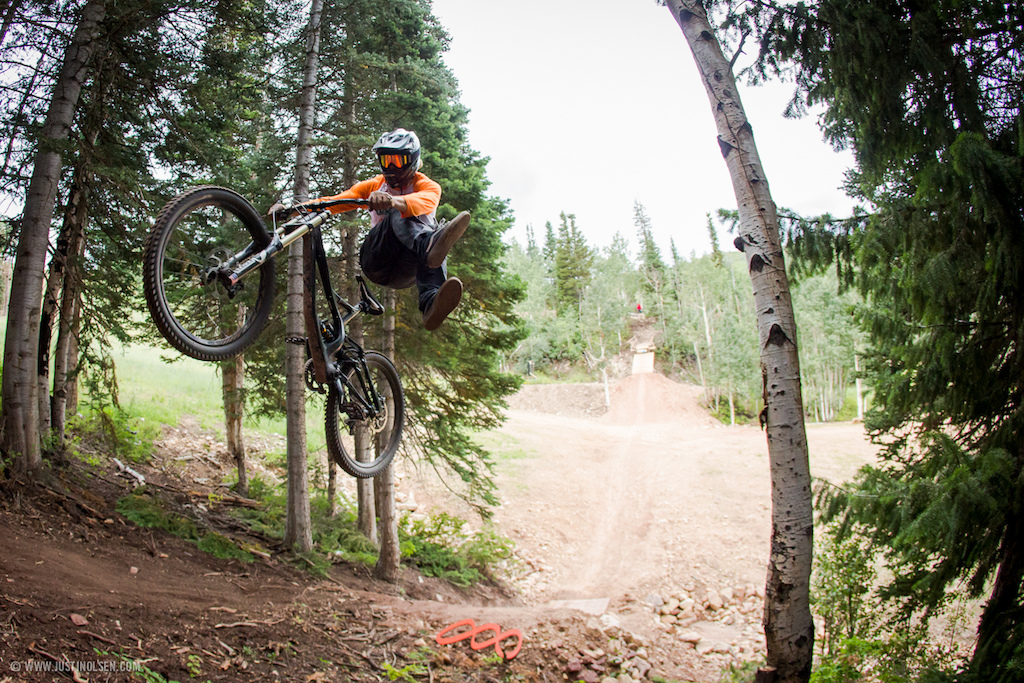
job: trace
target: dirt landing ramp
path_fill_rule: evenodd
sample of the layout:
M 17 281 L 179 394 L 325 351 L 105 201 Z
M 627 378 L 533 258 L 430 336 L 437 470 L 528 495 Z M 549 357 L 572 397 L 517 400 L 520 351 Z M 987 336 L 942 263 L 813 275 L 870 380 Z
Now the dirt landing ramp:
M 720 425 L 699 403 L 704 391 L 701 387 L 677 383 L 658 373 L 643 373 L 626 377 L 612 390 L 609 409 L 600 419 L 604 423 L 624 425 L 633 424 L 683 422 L 688 424 L 708 427 Z

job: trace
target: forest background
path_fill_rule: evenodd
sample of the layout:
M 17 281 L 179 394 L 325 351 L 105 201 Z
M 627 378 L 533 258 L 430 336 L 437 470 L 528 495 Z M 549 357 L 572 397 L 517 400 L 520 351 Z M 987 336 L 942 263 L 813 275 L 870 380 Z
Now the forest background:
M 807 219 L 780 211 L 794 261 L 803 383 L 808 418 L 825 420 L 849 413 L 847 398 L 861 351 L 874 397 L 866 426 L 888 447 L 880 466 L 866 469 L 850 489 L 821 491 L 823 518 L 841 522 L 841 535 L 883 549 L 895 579 L 879 593 L 907 617 L 929 615 L 956 589 L 987 598 L 967 676 L 986 681 L 1018 681 L 1024 668 L 1024 400 L 1024 320 L 1022 50 L 1024 11 L 1018 4 L 988 1 L 919 3 L 714 4 L 725 43 L 737 48 L 756 36 L 759 58 L 747 74 L 755 81 L 787 74 L 797 80 L 792 113 L 823 105 L 822 126 L 830 142 L 856 150 L 847 189 L 868 207 L 852 217 Z M 0 192 L 25 198 L 24 213 L 5 222 L 6 251 L 17 254 L 3 367 L 4 476 L 41 469 L 44 458 L 58 457 L 81 384 L 101 412 L 120 409 L 111 343 L 156 336 L 142 315 L 138 268 L 142 241 L 160 206 L 186 187 L 207 182 L 233 187 L 262 209 L 287 193 L 294 160 L 306 7 L 290 0 L 233 2 L 20 0 L 1 5 L 0 56 L 4 137 Z M 459 102 L 457 81 L 441 60 L 448 40 L 426 0 L 356 1 L 324 7 L 318 96 L 310 194 L 329 194 L 375 172 L 369 147 L 380 132 L 400 125 L 417 130 L 425 146 L 425 171 L 446 189 L 439 216 L 472 210 L 474 228 L 452 253 L 469 293 L 454 319 L 437 334 L 424 334 L 408 294 L 394 299 L 396 341 L 411 413 L 409 441 L 421 457 L 454 474 L 474 500 L 493 504 L 489 455 L 472 443 L 472 432 L 498 424 L 505 398 L 531 373 L 563 374 L 574 363 L 596 379 L 609 372 L 639 326 L 654 331 L 663 371 L 705 385 L 709 406 L 728 419 L 749 419 L 760 411 L 761 381 L 742 263 L 716 245 L 732 213 L 707 218 L 711 255 L 661 254 L 642 204 L 610 248 L 593 250 L 573 215 L 564 214 L 522 244 L 502 242 L 513 218 L 506 202 L 487 195 L 486 160 L 466 143 L 467 110 Z M 282 412 L 282 349 L 270 344 L 248 355 L 245 392 L 225 395 L 226 414 L 241 399 L 252 414 Z M 350 263 L 365 218 L 353 214 L 331 238 L 340 263 Z M 282 338 L 280 310 L 266 338 Z M 638 236 L 635 256 L 627 245 L 631 230 Z M 383 329 L 358 330 L 372 342 Z

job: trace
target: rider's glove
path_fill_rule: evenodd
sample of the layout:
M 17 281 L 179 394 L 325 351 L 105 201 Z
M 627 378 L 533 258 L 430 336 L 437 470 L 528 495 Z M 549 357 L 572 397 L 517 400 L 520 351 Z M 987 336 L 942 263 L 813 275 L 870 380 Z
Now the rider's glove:
M 275 219 L 282 220 L 286 219 L 294 213 L 294 210 L 290 203 L 277 202 L 270 207 L 267 212 L 267 216 L 273 216 Z M 288 200 L 282 200 L 286 202 Z

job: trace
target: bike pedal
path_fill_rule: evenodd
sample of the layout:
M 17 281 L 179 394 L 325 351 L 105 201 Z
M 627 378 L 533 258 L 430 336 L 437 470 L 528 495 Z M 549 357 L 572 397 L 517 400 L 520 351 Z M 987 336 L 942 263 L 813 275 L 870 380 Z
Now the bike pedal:
M 297 345 L 306 345 L 306 337 L 290 336 L 285 338 L 286 343 Z

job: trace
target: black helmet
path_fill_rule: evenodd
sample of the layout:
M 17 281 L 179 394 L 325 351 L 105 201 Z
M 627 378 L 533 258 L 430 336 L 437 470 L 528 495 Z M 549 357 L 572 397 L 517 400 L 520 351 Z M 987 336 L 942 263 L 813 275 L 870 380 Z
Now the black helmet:
M 420 143 L 415 133 L 399 128 L 381 136 L 373 147 L 373 151 L 377 154 L 384 177 L 389 187 L 394 188 L 399 188 L 409 184 L 420 166 Z

